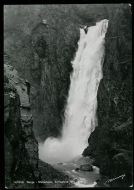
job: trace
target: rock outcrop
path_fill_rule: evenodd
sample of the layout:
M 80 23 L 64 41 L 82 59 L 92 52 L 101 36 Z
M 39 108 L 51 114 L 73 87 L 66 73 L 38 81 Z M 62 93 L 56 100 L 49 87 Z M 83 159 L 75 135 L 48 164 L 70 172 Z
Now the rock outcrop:
M 33 128 L 33 121 L 30 107 L 30 103 L 29 96 L 30 86 L 28 82 L 24 80 L 19 77 L 17 72 L 12 66 L 5 64 L 4 67 L 4 113 L 5 135 L 5 164 L 6 170 L 5 175 L 6 179 L 5 183 L 7 187 L 21 188 L 26 187 L 35 187 L 37 186 L 36 182 L 40 179 L 40 173 L 38 169 L 38 144 L 34 136 L 32 126 Z M 32 183 L 28 183 L 29 180 Z
M 79 169 L 83 171 L 93 171 L 93 169 L 92 165 L 88 164 L 83 164 L 85 165 L 80 165 L 80 168 Z

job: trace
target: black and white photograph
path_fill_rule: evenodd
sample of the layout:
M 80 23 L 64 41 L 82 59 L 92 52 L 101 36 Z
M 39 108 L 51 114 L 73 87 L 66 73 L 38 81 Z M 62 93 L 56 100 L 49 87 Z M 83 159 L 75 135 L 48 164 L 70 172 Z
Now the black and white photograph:
M 4 153 L 5 189 L 33 189 L 56 188 L 97 188 L 102 187 L 107 188 L 111 187 L 120 188 L 128 187 L 133 188 L 133 117 L 132 112 L 133 104 L 132 97 L 133 93 L 132 82 L 132 4 L 127 3 L 99 4 L 77 4 L 11 4 L 3 6 L 3 16 L 4 28 L 3 33 L 4 49 L 3 54 L 4 76 Z

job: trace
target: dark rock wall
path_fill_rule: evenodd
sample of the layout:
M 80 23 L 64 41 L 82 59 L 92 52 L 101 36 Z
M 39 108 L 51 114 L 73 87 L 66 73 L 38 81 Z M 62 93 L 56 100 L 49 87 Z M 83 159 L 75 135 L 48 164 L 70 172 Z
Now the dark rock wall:
M 77 48 L 77 44 L 79 37 L 79 27 L 83 24 L 93 25 L 98 20 L 105 18 L 106 12 L 104 5 L 43 5 L 17 6 L 5 6 L 4 39 L 4 49 L 6 54 L 10 56 L 10 64 L 15 66 L 15 67 L 23 77 L 28 79 L 31 84 L 31 105 L 34 123 L 34 132 L 38 141 L 44 141 L 49 136 L 58 136 L 60 133 L 64 116 L 64 109 L 66 102 L 70 81 L 70 74 L 72 69 L 71 65 L 71 61 L 75 55 Z M 42 19 L 46 19 L 47 25 L 42 25 Z
M 133 145 L 132 138 L 133 134 L 132 125 L 132 49 L 131 45 L 132 41 L 132 24 L 131 11 L 127 7 L 123 6 L 115 10 L 114 14 L 111 14 L 109 18 L 109 26 L 106 38 L 106 51 L 105 62 L 103 68 L 103 78 L 100 84 L 98 92 L 98 126 L 89 138 L 89 147 L 84 151 L 83 155 L 91 155 L 96 159 L 95 164 L 99 165 L 101 173 L 108 176 L 112 178 L 125 174 L 125 178 L 122 180 L 116 180 L 110 184 L 114 186 L 119 186 L 123 183 L 122 185 L 127 186 L 132 183 L 132 155 Z
M 33 128 L 33 122 L 30 107 L 29 96 L 27 93 L 27 89 L 26 82 L 19 77 L 17 72 L 12 66 L 4 64 L 4 107 L 5 139 L 5 171 L 6 169 L 5 175 L 6 179 L 5 183 L 7 187 L 23 187 L 23 184 L 15 184 L 15 181 L 33 181 L 34 183 L 39 179 L 38 160 L 38 144 L 34 136 L 32 128 Z M 35 187 L 35 184 L 30 186 Z
M 4 124 L 5 134 L 4 138 L 5 140 L 5 186 L 8 188 L 29 188 L 52 187 L 60 187 L 69 186 L 69 183 L 65 184 L 56 183 L 54 182 L 60 180 L 67 181 L 70 179 L 65 175 L 59 172 L 54 169 L 49 165 L 39 160 L 38 153 L 38 144 L 35 138 L 33 130 L 33 120 L 31 112 L 30 99 L 30 85 L 28 81 L 23 79 L 19 77 L 18 73 L 13 66 L 4 63 Z M 41 181 L 49 181 L 52 183 L 48 184 L 41 183 Z

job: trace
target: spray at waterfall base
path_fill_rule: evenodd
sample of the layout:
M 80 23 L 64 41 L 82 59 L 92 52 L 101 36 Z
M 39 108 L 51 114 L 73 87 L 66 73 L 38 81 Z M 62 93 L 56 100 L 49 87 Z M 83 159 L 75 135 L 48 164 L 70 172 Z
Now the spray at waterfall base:
M 60 162 L 68 162 L 80 156 L 84 150 L 88 145 L 88 139 L 90 135 L 94 130 L 97 125 L 97 118 L 96 114 L 97 106 L 97 93 L 100 81 L 103 76 L 102 69 L 104 60 L 105 50 L 105 35 L 107 31 L 108 24 L 108 20 L 105 19 L 97 23 L 93 26 L 89 27 L 86 34 L 83 29 L 80 29 L 80 38 L 78 44 L 78 49 L 74 61 L 72 61 L 73 72 L 72 72 L 70 77 L 71 79 L 69 93 L 65 110 L 65 119 L 63 124 L 62 135 L 60 138 L 55 138 L 51 137 L 47 138 L 44 143 L 39 143 L 39 158 L 43 161 L 52 164 Z

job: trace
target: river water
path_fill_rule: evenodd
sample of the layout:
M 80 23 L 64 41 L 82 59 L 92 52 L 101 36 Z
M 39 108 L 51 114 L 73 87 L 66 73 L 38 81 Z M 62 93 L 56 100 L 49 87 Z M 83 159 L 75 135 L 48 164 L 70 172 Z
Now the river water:
M 81 170 L 77 171 L 74 169 L 81 167 L 79 166 L 91 163 L 91 161 L 89 157 L 85 157 L 79 156 L 79 157 L 69 162 L 61 163 L 57 163 L 52 165 L 55 169 L 61 172 L 62 172 L 67 175 L 71 178 L 70 183 L 71 181 L 71 187 L 93 187 L 98 184 L 97 183 L 96 180 L 100 179 L 99 168 L 95 166 L 93 166 L 93 171 L 83 171 Z

